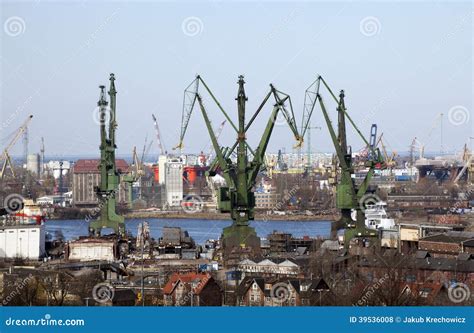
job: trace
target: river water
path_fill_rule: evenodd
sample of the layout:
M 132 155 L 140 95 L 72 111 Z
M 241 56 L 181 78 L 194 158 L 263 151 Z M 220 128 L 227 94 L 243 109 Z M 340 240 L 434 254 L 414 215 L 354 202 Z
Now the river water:
M 209 239 L 219 239 L 223 228 L 231 224 L 231 220 L 212 220 L 190 219 L 166 219 L 152 218 L 145 220 L 149 222 L 151 236 L 156 239 L 162 236 L 162 230 L 163 226 L 179 227 L 187 231 L 197 244 L 202 244 Z M 272 221 L 253 221 L 250 225 L 255 228 L 259 237 L 266 237 L 275 230 L 290 233 L 296 237 L 310 236 L 311 237 L 329 237 L 330 234 L 331 222 L 327 221 Z M 88 235 L 88 223 L 84 220 L 51 220 L 45 222 L 46 232 L 54 238 L 60 230 L 66 240 L 71 240 L 80 236 L 84 236 Z M 144 219 L 127 219 L 125 222 L 127 231 L 130 231 L 134 237 L 137 233 L 138 224 Z

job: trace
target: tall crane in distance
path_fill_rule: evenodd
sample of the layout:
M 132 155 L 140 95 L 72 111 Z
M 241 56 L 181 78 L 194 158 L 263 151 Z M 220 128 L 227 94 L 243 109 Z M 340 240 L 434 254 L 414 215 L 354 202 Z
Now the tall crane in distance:
M 321 127 L 319 126 L 311 126 L 311 123 L 308 123 L 307 129 L 306 133 L 307 133 L 306 137 L 307 153 L 307 168 L 308 172 L 312 173 L 312 156 L 311 137 L 311 129 L 317 129 L 321 130 Z
M 10 149 L 14 146 L 22 135 L 24 136 L 27 131 L 28 126 L 30 122 L 34 115 L 29 115 L 23 123 L 16 131 L 12 139 L 4 149 L 0 161 L 2 161 L 2 167 L 0 171 L 0 180 L 3 180 L 5 176 L 7 168 L 9 168 L 14 179 L 16 177 L 14 169 L 13 163 L 9 154 Z M 26 159 L 25 162 L 26 164 Z
M 160 151 L 160 155 L 162 155 L 166 156 L 167 154 L 167 153 L 163 144 L 160 132 L 159 127 L 156 116 L 153 113 L 152 115 L 153 121 L 157 139 L 157 143 L 159 147 Z
M 224 120 L 220 125 L 218 129 L 217 129 L 215 133 L 216 139 L 220 139 L 219 138 L 222 132 L 226 122 L 226 120 Z M 209 159 L 207 160 L 211 160 L 211 156 L 214 149 L 213 150 L 212 142 L 210 142 L 209 148 L 206 157 Z
M 45 152 L 44 137 L 41 137 L 41 144 L 40 151 L 41 155 L 40 170 L 40 177 L 43 178 L 44 178 L 44 170 L 45 156 Z

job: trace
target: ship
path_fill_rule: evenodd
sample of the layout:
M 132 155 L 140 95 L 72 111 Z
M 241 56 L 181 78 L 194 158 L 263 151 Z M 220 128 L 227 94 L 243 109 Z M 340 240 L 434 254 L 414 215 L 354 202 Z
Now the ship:
M 29 199 L 23 199 L 23 208 L 15 212 L 11 212 L 10 214 L 3 216 L 4 220 L 3 224 L 7 224 L 12 225 L 10 224 L 30 225 L 34 224 L 37 225 L 41 225 L 45 220 L 45 215 L 41 207 L 34 202 L 33 200 Z
M 375 203 L 367 205 L 367 207 L 365 210 L 365 223 L 367 228 L 376 230 L 379 229 L 395 229 L 395 220 L 388 217 L 386 211 L 387 203 L 383 201 L 379 201 Z

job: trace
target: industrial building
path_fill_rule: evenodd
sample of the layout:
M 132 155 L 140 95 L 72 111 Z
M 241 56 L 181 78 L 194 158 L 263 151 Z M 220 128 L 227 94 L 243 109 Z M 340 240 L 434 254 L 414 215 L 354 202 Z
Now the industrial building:
M 278 206 L 277 205 L 280 200 L 281 196 L 279 193 L 273 192 L 255 192 L 255 205 L 257 209 L 278 210 Z
M 183 167 L 184 165 L 182 159 L 177 157 L 172 157 L 160 156 L 159 161 L 159 182 L 165 185 L 166 195 L 166 205 L 169 207 L 179 207 L 183 198 Z
M 0 226 L 0 259 L 15 259 L 19 258 L 26 259 L 37 260 L 41 258 L 45 255 L 45 229 L 43 225 L 29 224 L 24 225 Z
M 116 245 L 113 240 L 94 238 L 88 238 L 84 239 L 81 239 L 74 241 L 69 242 L 67 257 L 69 261 L 88 261 L 99 260 L 112 261 L 118 257 L 117 254 Z
M 95 189 L 100 183 L 99 159 L 80 159 L 73 165 L 73 178 L 72 182 L 73 186 L 73 204 L 76 206 L 95 206 L 98 202 L 98 198 Z M 127 202 L 126 184 L 121 181 L 119 190 L 116 196 L 118 202 Z M 123 175 L 127 173 L 129 166 L 125 160 L 121 159 L 117 159 L 116 162 L 119 175 Z

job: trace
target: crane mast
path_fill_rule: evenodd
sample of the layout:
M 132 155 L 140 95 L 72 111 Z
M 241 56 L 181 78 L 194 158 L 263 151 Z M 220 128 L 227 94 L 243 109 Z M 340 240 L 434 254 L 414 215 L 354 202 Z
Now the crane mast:
M 107 108 L 108 104 L 105 94 L 105 86 L 100 86 L 100 98 L 98 102 L 100 125 L 100 136 L 101 142 L 100 147 L 101 157 L 99 166 L 101 178 L 100 184 L 96 189 L 96 194 L 99 200 L 100 212 L 100 217 L 89 223 L 89 229 L 90 233 L 96 236 L 100 236 L 102 228 L 109 228 L 113 229 L 115 233 L 121 237 L 125 236 L 125 229 L 124 218 L 116 213 L 116 196 L 119 190 L 119 175 L 116 168 L 115 153 L 116 148 L 115 133 L 117 127 L 116 114 L 116 99 L 115 78 L 114 74 L 110 74 L 110 87 L 108 93 L 110 97 L 110 108 Z M 106 128 L 106 113 L 110 112 L 109 121 L 108 134 Z

